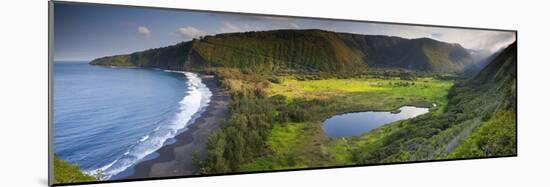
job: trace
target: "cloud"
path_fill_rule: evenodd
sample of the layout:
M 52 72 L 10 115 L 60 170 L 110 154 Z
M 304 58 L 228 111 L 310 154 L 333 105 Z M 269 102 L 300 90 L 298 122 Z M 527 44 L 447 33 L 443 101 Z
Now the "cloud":
M 221 27 L 220 30 L 221 33 L 229 33 L 242 32 L 255 31 L 264 30 L 268 30 L 270 29 L 266 29 L 259 26 L 255 26 L 250 24 L 243 24 L 242 26 L 238 26 L 229 22 L 223 22 Z
M 178 34 L 184 39 L 189 40 L 195 38 L 196 38 L 203 36 L 208 34 L 207 33 L 194 27 L 188 26 L 189 27 L 184 27 L 180 28 L 177 30 L 177 34 Z
M 432 31 L 431 38 L 447 42 L 454 43 L 459 43 L 464 47 L 469 49 L 482 50 L 486 50 L 494 52 L 512 43 L 516 40 L 514 32 L 499 31 L 468 29 L 444 28 L 432 28 L 427 30 L 428 32 Z
M 140 28 L 139 26 L 137 30 L 138 32 L 138 33 L 146 37 L 149 37 L 151 35 L 151 31 L 146 27 L 144 26 L 140 26 Z
M 222 33 L 229 33 L 238 32 L 242 32 L 246 31 L 244 29 L 234 25 L 228 22 L 223 22 L 222 25 L 221 29 L 220 29 Z
M 440 38 L 444 35 L 441 33 L 431 33 L 431 37 L 436 38 Z
M 514 32 L 500 31 L 487 30 L 473 29 L 453 28 L 439 27 L 402 25 L 393 24 L 371 23 L 348 23 L 348 25 L 337 25 L 340 27 L 346 28 L 351 32 L 363 34 L 385 35 L 402 37 L 412 39 L 425 37 L 449 43 L 457 43 L 465 48 L 477 50 L 486 50 L 494 52 L 510 44 L 516 40 Z
M 300 29 L 300 27 L 298 24 L 291 22 L 267 22 L 263 24 L 251 24 L 247 23 L 238 25 L 230 22 L 224 21 L 226 22 L 222 22 L 222 25 L 220 29 L 220 33 L 232 33 L 239 32 L 260 31 L 267 30 L 282 29 Z
M 253 22 L 274 21 L 280 21 L 293 20 L 297 18 L 293 18 L 282 16 L 278 16 L 260 15 L 256 15 L 228 13 L 210 13 L 209 15 L 216 18 L 217 19 L 222 19 L 232 21 L 237 21 L 248 22 L 252 21 Z
M 511 32 L 504 32 L 492 31 L 495 33 L 489 34 L 484 35 L 486 36 L 481 36 L 483 42 L 478 42 L 476 46 L 474 47 L 482 49 L 486 49 L 493 52 L 500 50 L 502 48 L 506 47 L 515 41 L 516 41 L 516 38 L 515 33 Z

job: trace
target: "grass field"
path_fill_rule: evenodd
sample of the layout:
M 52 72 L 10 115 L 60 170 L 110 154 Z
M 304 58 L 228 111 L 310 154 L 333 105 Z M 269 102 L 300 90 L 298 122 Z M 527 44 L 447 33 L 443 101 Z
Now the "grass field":
M 241 167 L 241 169 L 247 171 L 288 169 L 303 168 L 320 163 L 324 161 L 319 152 L 324 139 L 322 129 L 317 125 L 301 123 L 287 123 L 283 124 L 276 124 L 271 131 L 267 141 L 268 149 L 271 151 L 269 155 L 260 158 Z
M 360 79 L 337 79 L 317 80 L 301 81 L 287 77 L 282 79 L 281 84 L 272 84 L 270 88 L 270 95 L 275 95 L 279 94 L 291 99 L 295 98 L 316 99 L 325 100 L 342 99 L 341 104 L 350 103 L 359 104 L 374 110 L 392 110 L 404 105 L 410 105 L 427 107 L 431 107 L 435 103 L 438 109 L 444 108 L 447 102 L 446 98 L 449 88 L 453 85 L 452 81 L 436 80 L 432 78 L 422 78 L 412 81 L 406 81 L 397 79 L 374 79 L 370 78 Z
M 269 88 L 269 96 L 281 95 L 286 96 L 287 102 L 291 103 L 297 100 L 319 100 L 326 104 L 321 107 L 310 106 L 311 110 L 317 117 L 303 123 L 288 123 L 276 124 L 271 131 L 267 139 L 269 154 L 256 159 L 239 168 L 244 171 L 273 170 L 282 169 L 316 167 L 342 165 L 354 165 L 352 150 L 359 147 L 363 149 L 376 148 L 380 139 L 400 128 L 400 122 L 382 126 L 359 137 L 354 138 L 328 139 L 321 128 L 322 121 L 334 114 L 360 110 L 394 110 L 404 105 L 431 107 L 432 113 L 436 114 L 442 112 L 447 103 L 447 94 L 454 82 L 428 78 L 420 78 L 416 80 L 382 79 L 367 78 L 363 79 L 334 79 L 301 81 L 285 76 L 278 84 L 272 83 Z

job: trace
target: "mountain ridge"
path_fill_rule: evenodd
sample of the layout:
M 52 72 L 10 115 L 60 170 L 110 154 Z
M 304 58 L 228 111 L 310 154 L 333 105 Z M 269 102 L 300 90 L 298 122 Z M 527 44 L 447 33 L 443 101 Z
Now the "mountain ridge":
M 404 127 L 396 132 L 387 136 L 387 140 L 377 149 L 372 150 L 366 147 L 358 149 L 358 161 L 364 164 L 375 163 L 404 162 L 418 160 L 472 158 L 502 156 L 512 156 L 517 155 L 516 123 L 517 107 L 517 44 L 513 43 L 504 50 L 483 69 L 476 75 L 468 80 L 464 80 L 454 85 L 449 91 L 447 96 L 449 101 L 443 113 L 438 115 L 431 113 L 405 121 Z
M 130 54 L 105 57 L 92 60 L 90 64 L 97 65 L 150 67 L 177 70 L 187 70 L 197 68 L 214 67 L 250 68 L 260 71 L 275 71 L 286 69 L 309 71 L 336 72 L 343 72 L 356 71 L 370 67 L 393 68 L 401 68 L 423 72 L 450 73 L 461 73 L 469 66 L 473 64 L 472 58 L 466 49 L 460 45 L 447 43 L 427 38 L 407 39 L 393 36 L 340 33 L 315 29 L 316 30 L 285 30 L 255 31 L 240 33 L 227 33 L 203 37 L 165 47 L 136 52 Z

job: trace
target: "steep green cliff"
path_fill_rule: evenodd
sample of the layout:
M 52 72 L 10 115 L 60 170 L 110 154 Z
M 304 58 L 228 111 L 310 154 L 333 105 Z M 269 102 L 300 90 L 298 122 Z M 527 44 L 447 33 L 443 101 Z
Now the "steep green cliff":
M 207 67 L 232 67 L 249 69 L 255 71 L 264 71 L 295 70 L 313 72 L 349 72 L 360 71 L 370 67 L 401 68 L 425 72 L 460 73 L 473 62 L 467 50 L 457 44 L 451 44 L 426 38 L 412 39 L 407 39 L 396 37 L 338 33 L 319 30 L 275 30 L 271 31 L 219 34 L 166 47 L 138 52 L 127 55 L 120 55 L 95 59 L 90 63 L 96 65 L 123 66 L 152 67 L 178 70 Z
M 514 43 L 509 46 L 472 79 L 457 83 L 449 92 L 448 96 L 449 102 L 443 113 L 438 115 L 430 113 L 410 120 L 397 123 L 401 128 L 383 138 L 377 148 L 373 149 L 366 146 L 355 149 L 353 153 L 357 163 L 378 163 L 441 159 L 471 158 L 480 157 L 509 156 L 517 154 L 516 143 L 516 107 L 517 89 L 516 85 L 517 77 L 517 45 Z

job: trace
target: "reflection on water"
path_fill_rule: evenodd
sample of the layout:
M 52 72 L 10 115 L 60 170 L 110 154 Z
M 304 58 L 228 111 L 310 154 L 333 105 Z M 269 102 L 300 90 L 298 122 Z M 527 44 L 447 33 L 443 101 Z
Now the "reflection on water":
M 362 112 L 350 113 L 339 115 L 334 116 L 328 119 L 323 122 L 323 128 L 326 134 L 331 138 L 347 137 L 352 136 L 357 136 L 369 131 L 382 125 L 401 120 L 406 119 L 412 118 L 429 112 L 429 108 L 424 108 L 409 106 L 404 106 L 400 108 L 398 113 L 394 112 L 386 112 L 374 111 Z

